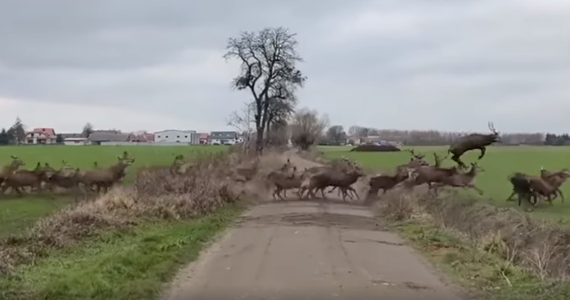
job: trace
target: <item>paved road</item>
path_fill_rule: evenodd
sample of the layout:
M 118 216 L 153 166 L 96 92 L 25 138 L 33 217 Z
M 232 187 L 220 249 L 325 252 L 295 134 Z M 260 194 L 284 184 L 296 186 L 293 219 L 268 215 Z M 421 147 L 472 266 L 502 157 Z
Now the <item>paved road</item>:
M 340 299 L 411 299 L 450 300 L 459 299 L 423 262 L 398 236 L 381 230 L 367 208 L 342 204 L 303 202 L 283 202 L 257 206 L 244 215 L 240 222 L 194 264 L 182 272 L 165 299 L 171 300 L 198 299 Z

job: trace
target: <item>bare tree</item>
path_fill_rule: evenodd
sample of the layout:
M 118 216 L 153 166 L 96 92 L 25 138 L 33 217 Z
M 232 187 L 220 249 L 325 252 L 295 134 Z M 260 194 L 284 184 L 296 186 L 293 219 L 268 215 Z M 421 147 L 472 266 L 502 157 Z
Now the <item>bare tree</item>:
M 82 130 L 82 134 L 81 132 L 82 137 L 87 138 L 88 138 L 90 134 L 94 131 L 94 129 L 92 124 L 88 122 L 88 123 L 85 124 Z
M 317 112 L 305 108 L 295 112 L 291 125 L 291 139 L 293 144 L 303 150 L 307 150 L 312 145 L 318 142 L 323 135 L 325 129 L 328 125 L 329 121 L 327 116 L 323 116 L 319 117 Z
M 336 144 L 340 144 L 345 142 L 346 138 L 346 134 L 342 125 L 334 125 L 330 127 L 329 127 L 326 133 L 327 140 Z
M 232 81 L 232 86 L 238 90 L 249 90 L 254 98 L 255 108 L 254 118 L 257 133 L 256 140 L 256 153 L 261 154 L 263 150 L 263 140 L 265 131 L 271 118 L 270 109 L 277 100 L 294 100 L 294 92 L 298 87 L 302 87 L 307 79 L 295 65 L 303 60 L 296 50 L 298 44 L 295 33 L 290 33 L 288 29 L 281 27 L 277 28 L 266 28 L 258 32 L 242 32 L 238 38 L 230 38 L 226 47 L 227 51 L 223 58 L 228 59 L 238 59 L 241 63 L 240 74 Z
M 243 106 L 238 110 L 233 111 L 230 115 L 227 121 L 228 126 L 232 126 L 244 137 L 243 150 L 249 149 L 249 145 L 252 133 L 254 132 L 254 120 L 255 102 L 244 102 Z
M 359 136 L 360 129 L 361 127 L 356 125 L 352 125 L 354 126 L 349 127 L 348 131 L 348 135 L 352 137 L 356 137 Z

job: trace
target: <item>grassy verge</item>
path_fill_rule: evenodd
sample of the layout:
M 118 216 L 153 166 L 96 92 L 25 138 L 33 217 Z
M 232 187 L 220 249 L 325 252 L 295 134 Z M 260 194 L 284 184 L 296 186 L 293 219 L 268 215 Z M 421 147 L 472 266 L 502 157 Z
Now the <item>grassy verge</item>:
M 74 201 L 71 197 L 59 196 L 54 199 L 48 197 L 44 197 L 31 195 L 20 198 L 4 199 L 0 199 L 0 237 L 3 237 L 12 234 L 20 233 L 34 223 L 40 218 L 47 216 L 71 203 Z
M 411 242 L 412 246 L 418 250 L 427 257 L 429 261 L 454 281 L 469 291 L 475 296 L 487 299 L 505 300 L 570 299 L 570 286 L 541 281 L 537 278 L 512 265 L 494 253 L 492 249 L 483 249 L 471 244 L 468 240 L 460 238 L 451 232 L 437 227 L 427 222 L 411 221 L 393 223 L 393 228 L 403 237 Z
M 196 259 L 202 248 L 231 223 L 242 211 L 243 206 L 234 205 L 226 208 L 208 217 L 193 221 L 163 222 L 148 224 L 128 233 L 109 232 L 74 249 L 61 252 L 55 252 L 47 258 L 34 265 L 21 267 L 13 276 L 0 279 L 0 299 L 45 299 L 64 300 L 99 299 L 103 300 L 118 299 L 152 299 L 162 290 L 163 284 L 171 279 L 181 265 Z

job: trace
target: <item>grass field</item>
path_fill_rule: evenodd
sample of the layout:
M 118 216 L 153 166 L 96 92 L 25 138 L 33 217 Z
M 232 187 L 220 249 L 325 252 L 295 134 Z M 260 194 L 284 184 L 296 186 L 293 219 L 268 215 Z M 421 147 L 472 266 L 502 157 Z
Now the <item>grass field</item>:
M 570 147 L 541 147 L 522 146 L 518 147 L 489 147 L 485 156 L 479 163 L 485 171 L 476 178 L 477 186 L 486 192 L 483 197 L 472 191 L 465 192 L 471 196 L 479 198 L 483 201 L 490 201 L 497 206 L 515 206 L 513 202 L 504 201 L 510 194 L 513 189 L 507 180 L 508 176 L 517 171 L 529 174 L 539 174 L 541 165 L 548 169 L 570 168 Z M 369 168 L 388 170 L 392 170 L 397 166 L 409 162 L 410 155 L 406 152 L 389 152 L 385 153 L 379 152 L 349 152 L 350 147 L 319 147 L 320 151 L 324 152 L 326 157 L 335 158 L 345 156 L 356 161 Z M 532 213 L 536 215 L 560 222 L 570 221 L 570 202 L 562 203 L 557 199 L 552 207 L 545 205 Z M 442 156 L 446 154 L 447 147 L 413 147 L 415 151 L 426 155 L 426 159 L 433 162 L 433 151 Z M 462 160 L 466 163 L 476 161 L 479 154 L 478 150 L 465 154 Z M 570 194 L 570 185 L 566 184 L 561 191 L 565 194 Z M 453 165 L 451 160 L 447 160 L 444 164 L 448 166 Z
M 176 155 L 181 154 L 190 157 L 204 153 L 210 153 L 227 149 L 222 146 L 210 146 L 188 147 L 177 146 L 173 147 L 153 147 L 135 146 L 127 147 L 105 146 L 84 146 L 80 147 L 64 146 L 47 146 L 43 147 L 25 146 L 18 147 L 0 147 L 0 165 L 5 165 L 11 162 L 10 155 L 16 155 L 27 164 L 24 168 L 33 169 L 37 162 L 46 163 L 57 169 L 62 165 L 62 160 L 66 160 L 70 166 L 85 169 L 93 168 L 93 162 L 97 161 L 99 166 L 103 167 L 114 164 L 117 160 L 117 156 L 121 155 L 123 151 L 128 151 L 129 155 L 135 158 L 135 162 L 127 171 L 126 182 L 132 182 L 138 168 L 149 166 L 164 165 L 170 165 Z M 63 207 L 73 200 L 68 197 L 61 197 L 54 199 L 30 195 L 22 198 L 0 198 L 0 237 L 22 229 L 39 218 L 48 215 L 52 212 Z

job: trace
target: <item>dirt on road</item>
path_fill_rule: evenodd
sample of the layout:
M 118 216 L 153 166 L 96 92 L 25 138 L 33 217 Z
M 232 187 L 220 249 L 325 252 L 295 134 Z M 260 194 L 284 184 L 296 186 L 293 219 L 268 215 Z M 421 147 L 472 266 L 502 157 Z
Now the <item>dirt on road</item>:
M 310 201 L 288 201 L 258 205 L 249 210 L 221 239 L 202 254 L 199 260 L 183 270 L 163 298 L 165 300 L 207 299 L 357 299 L 405 299 L 448 300 L 461 299 L 456 289 L 444 284 L 438 275 L 409 247 L 395 234 L 385 231 L 368 207 L 325 201 L 321 203 Z M 295 157 L 294 163 L 303 167 L 312 164 Z

